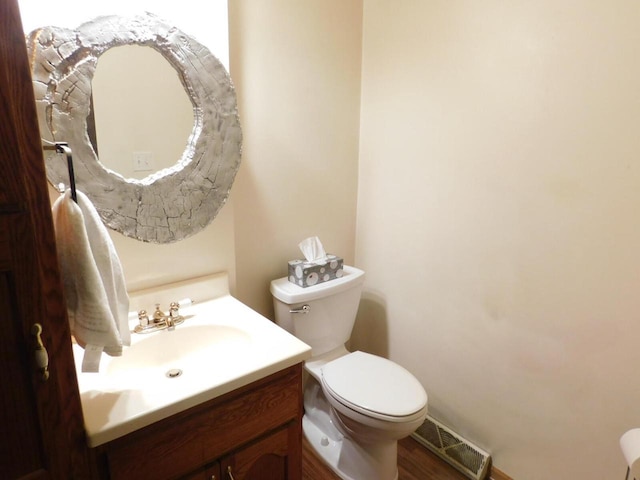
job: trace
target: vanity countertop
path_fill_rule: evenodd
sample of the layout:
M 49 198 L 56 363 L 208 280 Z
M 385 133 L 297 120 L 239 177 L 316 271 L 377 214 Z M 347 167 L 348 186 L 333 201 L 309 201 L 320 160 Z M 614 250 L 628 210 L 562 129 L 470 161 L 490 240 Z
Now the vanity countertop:
M 98 373 L 81 373 L 81 366 L 84 350 L 78 345 L 73 345 L 85 425 L 89 446 L 95 447 L 209 400 L 215 398 L 308 359 L 312 353 L 310 347 L 227 293 L 223 293 L 212 299 L 197 302 L 179 312 L 187 319 L 172 331 L 164 330 L 146 334 L 132 334 L 131 347 L 125 347 L 122 357 L 113 357 L 103 354 Z M 181 371 L 178 377 L 167 376 L 170 371 L 174 373 Z M 132 298 L 132 307 L 136 299 Z

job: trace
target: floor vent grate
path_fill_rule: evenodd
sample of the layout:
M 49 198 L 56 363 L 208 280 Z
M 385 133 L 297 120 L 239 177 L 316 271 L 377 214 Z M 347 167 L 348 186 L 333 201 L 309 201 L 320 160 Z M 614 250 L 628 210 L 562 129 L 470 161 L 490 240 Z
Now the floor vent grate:
M 484 480 L 488 472 L 490 461 L 490 455 L 452 431 L 428 415 L 425 421 L 412 435 L 416 440 L 465 475 L 474 480 Z

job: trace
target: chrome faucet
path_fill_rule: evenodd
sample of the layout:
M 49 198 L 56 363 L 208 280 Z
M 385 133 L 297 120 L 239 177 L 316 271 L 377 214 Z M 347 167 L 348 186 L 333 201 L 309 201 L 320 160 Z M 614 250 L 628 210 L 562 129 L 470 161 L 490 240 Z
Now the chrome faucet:
M 175 326 L 184 322 L 184 317 L 179 314 L 179 308 L 180 306 L 178 302 L 173 302 L 170 304 L 169 315 L 165 314 L 161 309 L 159 304 L 155 305 L 155 310 L 151 319 L 149 317 L 146 310 L 140 310 L 138 313 L 139 324 L 134 329 L 134 333 L 149 333 L 160 330 L 166 329 L 173 330 Z

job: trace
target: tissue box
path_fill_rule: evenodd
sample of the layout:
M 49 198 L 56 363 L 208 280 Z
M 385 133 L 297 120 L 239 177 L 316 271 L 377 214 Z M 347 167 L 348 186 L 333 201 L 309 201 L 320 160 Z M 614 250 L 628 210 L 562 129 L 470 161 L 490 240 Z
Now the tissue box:
M 327 254 L 327 261 L 319 262 L 309 262 L 305 260 L 294 260 L 288 262 L 288 277 L 289 281 L 299 286 L 304 288 L 335 279 L 343 276 L 343 259 L 335 255 Z

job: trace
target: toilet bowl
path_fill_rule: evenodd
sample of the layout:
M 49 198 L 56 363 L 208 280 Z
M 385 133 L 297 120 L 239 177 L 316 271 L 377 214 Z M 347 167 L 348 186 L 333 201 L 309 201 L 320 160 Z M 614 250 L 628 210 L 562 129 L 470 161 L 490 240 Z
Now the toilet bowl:
M 285 278 L 272 281 L 271 286 L 276 314 L 276 322 L 312 347 L 312 357 L 305 364 L 305 371 L 309 374 L 305 383 L 304 402 L 303 432 L 315 452 L 341 478 L 347 480 L 397 480 L 397 440 L 406 437 L 422 424 L 427 415 L 427 394 L 417 379 L 403 367 L 387 359 L 361 351 L 349 352 L 344 345 L 351 334 L 364 280 L 364 271 L 345 265 L 342 278 L 302 289 Z

